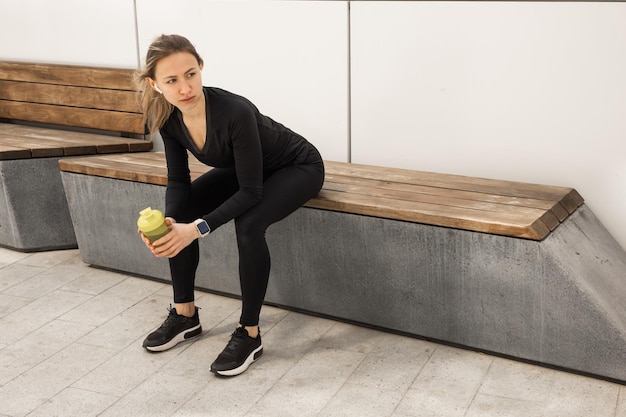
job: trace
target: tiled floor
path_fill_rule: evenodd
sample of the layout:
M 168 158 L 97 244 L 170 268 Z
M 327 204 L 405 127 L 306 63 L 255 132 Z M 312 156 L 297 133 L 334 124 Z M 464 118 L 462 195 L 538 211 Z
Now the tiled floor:
M 239 301 L 206 293 L 197 293 L 204 333 L 202 337 L 165 353 L 151 354 L 140 348 L 144 336 L 165 318 L 171 297 L 169 285 L 92 268 L 82 263 L 78 250 L 26 254 L 0 248 L 0 416 L 118 416 L 246 416 L 250 417 L 311 416 L 413 416 L 467 416 L 626 417 L 626 386 L 522 363 L 273 308 L 265 307 L 262 316 L 265 355 L 244 374 L 231 379 L 218 378 L 209 372 L 210 363 L 223 348 L 239 316 Z

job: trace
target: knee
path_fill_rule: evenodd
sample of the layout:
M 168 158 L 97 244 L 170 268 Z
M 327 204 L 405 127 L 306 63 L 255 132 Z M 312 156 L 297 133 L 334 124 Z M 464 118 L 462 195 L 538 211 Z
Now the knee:
M 247 245 L 251 244 L 259 239 L 264 239 L 266 227 L 259 221 L 253 217 L 245 215 L 235 219 L 235 226 L 238 244 L 240 245 Z

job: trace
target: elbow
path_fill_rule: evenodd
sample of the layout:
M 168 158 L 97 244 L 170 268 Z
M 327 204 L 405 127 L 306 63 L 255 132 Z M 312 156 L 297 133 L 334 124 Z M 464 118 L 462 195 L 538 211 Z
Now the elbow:
M 263 187 L 251 187 L 246 189 L 247 193 L 248 199 L 252 204 L 256 204 L 262 200 L 264 194 L 263 191 Z
M 261 201 L 263 197 L 263 190 L 261 189 L 259 190 L 254 190 L 251 194 L 253 200 L 257 203 Z

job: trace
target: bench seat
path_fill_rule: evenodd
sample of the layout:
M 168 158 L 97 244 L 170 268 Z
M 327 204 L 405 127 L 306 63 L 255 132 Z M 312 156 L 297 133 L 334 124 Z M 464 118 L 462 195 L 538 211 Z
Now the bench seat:
M 152 150 L 152 141 L 144 139 L 146 131 L 132 81 L 133 71 L 129 69 L 103 68 L 0 61 L 0 161 L 0 245 L 27 252 L 54 249 L 75 248 L 77 244 L 58 168 L 58 159 L 62 157 L 120 152 L 138 152 Z
M 287 218 L 271 226 L 266 234 L 272 255 L 272 271 L 265 301 L 269 304 L 539 363 L 623 382 L 626 377 L 626 304 L 622 301 L 626 290 L 626 254 L 573 189 L 326 161 L 326 181 L 320 194 Z M 94 266 L 169 281 L 168 261 L 152 256 L 136 234 L 136 220 L 143 207 L 163 208 L 167 178 L 163 153 L 150 152 L 61 159 L 59 163 L 83 261 Z M 239 297 L 238 259 L 233 222 L 228 222 L 200 242 L 201 260 L 195 281 L 198 289 Z M 209 168 L 191 161 L 192 178 L 202 174 Z
M 123 153 L 149 151 L 153 148 L 152 142 L 148 140 L 125 138 L 101 134 L 60 130 L 56 129 L 5 123 L 0 123 L 0 160 L 7 160 L 72 156 L 81 155 L 79 156 L 110 153 Z
M 583 203 L 582 197 L 572 188 L 549 186 L 460 176 L 326 161 L 326 177 L 323 189 L 318 196 L 307 203 L 307 207 L 413 222 L 536 240 L 543 239 Z M 167 175 L 164 154 L 160 152 L 151 152 L 140 155 L 112 155 L 104 157 L 60 161 L 60 168 L 65 171 L 159 185 L 167 185 Z M 190 156 L 190 169 L 192 178 L 196 178 L 210 169 Z

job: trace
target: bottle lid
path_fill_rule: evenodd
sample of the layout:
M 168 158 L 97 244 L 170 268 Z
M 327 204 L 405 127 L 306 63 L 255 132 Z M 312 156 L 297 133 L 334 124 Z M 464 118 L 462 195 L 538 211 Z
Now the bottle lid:
M 148 207 L 140 211 L 140 215 L 144 217 L 147 217 L 153 214 L 153 211 L 151 207 Z
M 140 211 L 140 215 L 137 221 L 138 226 L 144 233 L 158 229 L 162 225 L 164 221 L 164 217 L 161 211 L 148 207 Z

